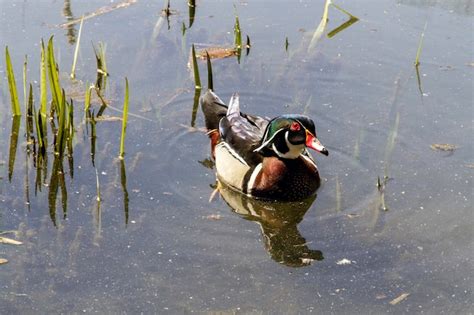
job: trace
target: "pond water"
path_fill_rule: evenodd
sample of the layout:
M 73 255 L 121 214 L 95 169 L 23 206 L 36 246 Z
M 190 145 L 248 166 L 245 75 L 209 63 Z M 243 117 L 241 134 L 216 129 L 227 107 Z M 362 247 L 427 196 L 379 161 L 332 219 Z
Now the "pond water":
M 117 159 L 122 124 L 118 121 L 97 122 L 95 164 L 91 160 L 90 132 L 81 121 L 83 101 L 75 100 L 76 126 L 72 178 L 65 159 L 65 183 L 54 198 L 49 178 L 54 157 L 51 153 L 45 183 L 35 188 L 36 170 L 31 153 L 27 154 L 23 115 L 13 171 L 9 180 L 11 114 L 3 51 L 0 66 L 0 232 L 15 231 L 1 235 L 24 242 L 19 246 L 0 244 L 0 256 L 9 262 L 0 266 L 0 313 L 202 313 L 223 314 L 246 313 L 292 314 L 305 313 L 472 313 L 473 309 L 473 107 L 473 3 L 469 0 L 339 1 L 335 2 L 361 20 L 330 38 L 324 37 L 308 52 L 309 41 L 323 14 L 324 1 L 198 1 L 193 24 L 190 28 L 187 1 L 172 1 L 169 23 L 160 15 L 164 2 L 140 1 L 84 21 L 76 75 L 79 82 L 71 83 L 65 74 L 62 81 L 68 93 L 85 91 L 85 82 L 95 82 L 96 66 L 92 43 L 104 42 L 109 76 L 105 95 L 114 108 L 122 108 L 125 76 L 130 82 L 130 112 L 123 165 Z M 216 185 L 202 114 L 193 115 L 194 81 L 188 63 L 191 44 L 199 48 L 233 45 L 233 26 L 237 12 L 244 39 L 248 35 L 252 44 L 249 55 L 213 60 L 214 89 L 226 102 L 233 92 L 239 92 L 243 111 L 269 117 L 287 113 L 305 113 L 314 119 L 319 138 L 331 153 L 315 157 L 324 180 L 315 200 L 286 205 L 250 200 L 225 189 L 209 201 Z M 70 71 L 79 25 L 63 29 L 56 25 L 119 2 L 101 1 L 2 1 L 1 8 L 0 44 L 9 46 L 22 102 L 22 67 L 25 53 L 28 57 L 27 81 L 32 83 L 38 104 L 40 41 L 54 35 L 60 72 Z M 342 12 L 330 6 L 328 31 L 348 20 Z M 413 66 L 422 32 L 424 36 L 418 74 Z M 445 151 L 430 147 L 436 144 L 454 144 L 454 150 Z M 205 62 L 199 61 L 202 81 L 207 77 Z M 97 203 L 96 171 L 100 186 L 101 203 Z M 106 114 L 120 117 L 122 113 L 107 109 Z

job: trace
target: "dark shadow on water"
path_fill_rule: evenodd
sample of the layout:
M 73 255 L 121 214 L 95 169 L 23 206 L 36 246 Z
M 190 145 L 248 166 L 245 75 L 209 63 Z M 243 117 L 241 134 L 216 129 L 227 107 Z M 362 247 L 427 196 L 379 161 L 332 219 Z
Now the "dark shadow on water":
M 255 199 L 234 191 L 219 183 L 219 192 L 223 198 L 233 211 L 245 219 L 251 221 L 258 223 L 261 227 L 262 234 L 265 248 L 268 252 L 273 260 L 290 267 L 301 267 L 310 265 L 314 261 L 324 260 L 323 253 L 319 250 L 310 249 L 305 239 L 298 230 L 297 225 L 302 221 L 304 216 L 315 200 L 316 196 L 311 197 L 301 202 L 289 202 L 283 203 L 266 201 Z
M 127 188 L 126 167 L 124 159 L 120 159 L 120 177 L 121 185 L 123 193 L 124 210 L 125 220 L 125 225 L 127 225 L 129 220 L 129 196 Z

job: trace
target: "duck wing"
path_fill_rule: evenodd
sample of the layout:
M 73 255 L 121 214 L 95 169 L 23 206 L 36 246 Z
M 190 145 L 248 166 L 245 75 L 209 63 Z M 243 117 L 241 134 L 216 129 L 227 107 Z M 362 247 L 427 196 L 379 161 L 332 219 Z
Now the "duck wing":
M 221 118 L 219 125 L 219 131 L 221 139 L 236 153 L 246 161 L 251 166 L 256 165 L 262 161 L 263 157 L 259 154 L 254 152 L 254 150 L 259 144 L 264 134 L 266 126 L 268 125 L 268 120 L 260 117 L 244 114 L 240 112 L 239 102 L 239 98 L 237 94 L 234 94 L 231 99 L 225 116 Z
M 204 114 L 206 127 L 209 130 L 218 129 L 220 120 L 227 115 L 228 107 L 212 90 L 208 90 L 200 99 L 201 108 Z M 240 109 L 237 109 L 242 117 L 248 120 L 248 122 L 261 130 L 265 130 L 265 129 L 268 124 L 269 120 L 258 116 L 250 115 L 244 113 L 240 113 Z

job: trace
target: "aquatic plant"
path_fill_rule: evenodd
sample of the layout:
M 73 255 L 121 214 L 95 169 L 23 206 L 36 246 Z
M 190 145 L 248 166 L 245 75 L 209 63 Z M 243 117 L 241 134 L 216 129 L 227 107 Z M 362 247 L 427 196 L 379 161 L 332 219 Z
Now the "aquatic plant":
M 18 97 L 14 72 L 8 48 L 6 45 L 5 50 L 6 66 L 8 83 L 9 87 L 10 94 L 11 100 L 12 115 L 15 116 L 19 116 L 21 115 L 21 111 L 19 102 Z
M 74 55 L 73 62 L 70 75 L 71 79 L 75 79 L 75 72 L 76 64 L 78 56 L 79 49 L 81 37 L 82 30 L 84 18 L 84 16 L 82 16 L 78 34 L 76 44 Z
M 127 125 L 128 116 L 129 98 L 129 85 L 128 80 L 129 79 L 125 78 L 125 92 L 123 109 L 122 128 L 120 146 L 119 158 L 124 160 L 125 150 L 125 141 Z
M 196 57 L 196 53 L 194 43 L 192 46 L 192 63 L 194 76 L 195 82 L 195 88 L 197 89 L 201 89 L 201 83 L 199 74 L 199 70 Z

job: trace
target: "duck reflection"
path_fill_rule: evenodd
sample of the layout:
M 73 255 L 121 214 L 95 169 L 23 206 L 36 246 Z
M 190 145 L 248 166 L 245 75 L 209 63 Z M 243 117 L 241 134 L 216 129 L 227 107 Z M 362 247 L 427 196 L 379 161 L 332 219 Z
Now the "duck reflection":
M 311 197 L 304 201 L 300 202 L 271 202 L 250 198 L 240 193 L 234 191 L 224 185 L 218 183 L 218 188 L 221 195 L 228 205 L 238 214 L 245 219 L 256 222 L 260 225 L 265 247 L 272 259 L 279 263 L 292 267 L 300 267 L 309 265 L 314 261 L 318 261 L 323 259 L 322 251 L 310 249 L 305 239 L 298 230 L 297 226 L 302 220 L 304 216 L 316 198 L 316 196 Z

